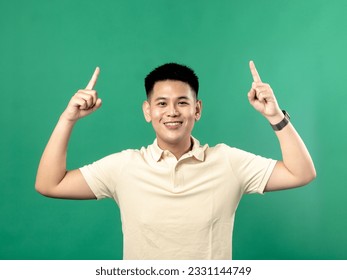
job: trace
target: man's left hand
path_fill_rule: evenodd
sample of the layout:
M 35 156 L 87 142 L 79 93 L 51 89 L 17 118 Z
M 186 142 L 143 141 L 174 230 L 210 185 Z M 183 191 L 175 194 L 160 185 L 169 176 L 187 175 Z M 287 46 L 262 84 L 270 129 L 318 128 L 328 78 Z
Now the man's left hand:
M 250 104 L 266 118 L 267 118 L 270 123 L 275 124 L 279 122 L 283 119 L 283 114 L 277 102 L 276 98 L 270 85 L 262 82 L 258 72 L 253 61 L 250 61 L 249 65 L 250 69 L 253 79 L 252 87 L 248 93 L 248 97 Z

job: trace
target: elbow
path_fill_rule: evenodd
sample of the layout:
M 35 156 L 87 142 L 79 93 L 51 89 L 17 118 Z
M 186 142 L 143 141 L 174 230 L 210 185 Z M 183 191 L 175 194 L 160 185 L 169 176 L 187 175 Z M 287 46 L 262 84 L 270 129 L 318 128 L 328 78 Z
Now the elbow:
M 38 192 L 40 194 L 44 195 L 45 187 L 44 181 L 39 174 L 36 174 L 35 185 L 34 183 L 35 191 Z
M 313 168 L 312 176 L 311 180 L 312 182 L 315 178 L 316 180 L 317 174 L 315 168 Z
M 312 165 L 310 173 L 310 182 L 314 180 L 317 176 L 316 170 L 313 164 Z
M 35 189 L 36 192 L 41 193 L 40 190 L 41 192 L 41 185 L 39 181 L 38 182 L 38 178 L 37 177 L 34 185 Z
M 303 176 L 302 186 L 307 185 L 313 181 L 314 181 L 317 176 L 317 175 L 316 171 L 314 167 L 311 168 L 311 169 L 305 172 L 305 176 Z
M 39 183 L 41 182 L 36 181 L 35 184 L 35 191 L 42 195 L 45 195 L 44 187 Z
M 46 185 L 37 180 L 36 180 L 35 184 L 35 188 L 36 192 L 44 196 L 49 197 L 50 197 L 49 192 L 48 193 L 49 188 L 46 187 Z

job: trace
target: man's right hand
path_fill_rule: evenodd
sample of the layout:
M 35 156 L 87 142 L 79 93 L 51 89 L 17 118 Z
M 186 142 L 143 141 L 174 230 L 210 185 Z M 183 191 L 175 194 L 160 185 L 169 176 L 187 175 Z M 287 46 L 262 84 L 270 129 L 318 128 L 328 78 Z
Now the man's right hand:
M 95 70 L 93 75 L 85 89 L 78 90 L 69 102 L 67 107 L 63 113 L 61 117 L 68 121 L 75 122 L 79 119 L 84 117 L 90 114 L 95 111 L 101 107 L 102 102 L 97 93 L 94 89 L 100 72 L 100 68 L 98 66 Z

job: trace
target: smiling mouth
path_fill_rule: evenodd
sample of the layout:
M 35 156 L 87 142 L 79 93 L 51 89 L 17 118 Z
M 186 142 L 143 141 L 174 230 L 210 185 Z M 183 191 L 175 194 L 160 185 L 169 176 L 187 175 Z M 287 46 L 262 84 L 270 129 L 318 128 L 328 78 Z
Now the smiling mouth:
M 164 122 L 164 125 L 170 128 L 175 128 L 181 126 L 183 122 L 179 121 L 172 121 L 168 122 Z

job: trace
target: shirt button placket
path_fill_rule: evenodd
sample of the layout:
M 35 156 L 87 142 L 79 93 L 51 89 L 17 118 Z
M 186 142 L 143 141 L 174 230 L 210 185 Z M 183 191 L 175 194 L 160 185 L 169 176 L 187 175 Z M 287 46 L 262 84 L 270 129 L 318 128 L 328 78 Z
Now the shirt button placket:
M 177 189 L 177 185 L 176 178 L 177 178 L 176 165 L 173 169 L 173 188 L 176 189 Z
M 179 163 L 178 161 L 175 166 L 173 171 L 174 175 L 174 188 L 177 189 L 179 188 L 181 184 L 180 183 L 180 179 L 179 181 L 180 176 L 180 172 Z
M 177 165 L 178 163 L 176 159 L 169 151 L 165 151 L 165 160 L 169 166 L 169 167 L 171 171 L 171 184 L 173 189 L 175 189 L 178 187 L 177 184 L 176 180 L 177 176 Z

